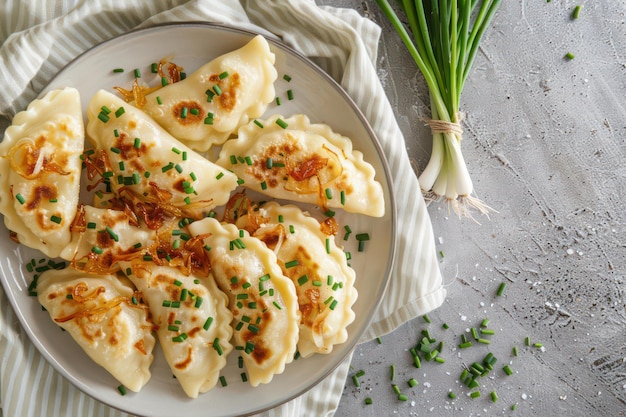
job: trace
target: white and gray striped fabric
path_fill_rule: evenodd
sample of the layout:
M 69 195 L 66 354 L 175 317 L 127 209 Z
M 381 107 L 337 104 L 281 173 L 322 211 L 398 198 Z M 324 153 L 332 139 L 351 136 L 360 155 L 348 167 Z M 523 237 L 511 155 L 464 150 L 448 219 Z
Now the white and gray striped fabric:
M 54 75 L 73 58 L 98 43 L 133 29 L 166 22 L 199 21 L 219 22 L 280 36 L 284 42 L 315 60 L 348 92 L 368 119 L 381 142 L 393 176 L 398 212 L 398 254 L 388 290 L 363 340 L 369 340 L 390 332 L 406 321 L 424 314 L 440 306 L 446 295 L 436 257 L 433 234 L 425 203 L 418 195 L 419 185 L 408 158 L 403 138 L 376 72 L 377 49 L 381 28 L 352 10 L 318 6 L 310 0 L 257 1 L 253 0 L 156 0 L 137 2 L 113 0 L 3 0 L 0 7 L 0 115 L 7 119 L 0 126 L 6 125 L 14 114 L 26 107 Z M 128 415 L 107 407 L 77 390 L 45 361 L 31 344 L 0 288 L 0 410 L 3 417 L 60 416 L 87 416 L 120 417 Z M 349 366 L 349 358 L 335 372 L 308 393 L 263 415 L 269 416 L 332 416 L 340 399 Z

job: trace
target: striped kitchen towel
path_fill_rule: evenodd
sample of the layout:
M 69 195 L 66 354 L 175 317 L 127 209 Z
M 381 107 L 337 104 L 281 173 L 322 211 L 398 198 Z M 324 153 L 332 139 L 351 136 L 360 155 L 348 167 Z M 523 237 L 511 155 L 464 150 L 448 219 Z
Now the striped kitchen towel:
M 64 65 L 92 46 L 133 29 L 168 22 L 201 21 L 219 22 L 280 37 L 284 42 L 312 59 L 340 83 L 361 109 L 381 142 L 393 178 L 398 212 L 397 257 L 390 284 L 370 327 L 363 338 L 364 342 L 390 332 L 406 321 L 424 314 L 441 305 L 446 295 L 436 257 L 433 234 L 425 203 L 419 196 L 419 185 L 410 163 L 403 138 L 376 72 L 377 50 L 381 28 L 354 10 L 320 6 L 309 0 L 256 1 L 252 0 L 154 0 L 146 2 L 124 2 L 116 0 L 30 0 L 3 0 L 0 9 L 0 117 L 0 130 L 4 130 L 13 115 L 26 107 Z M 76 389 L 47 363 L 29 341 L 0 288 L 0 408 L 4 417 L 59 416 L 128 416 L 96 401 Z M 310 392 L 262 415 L 273 416 L 331 416 L 339 403 L 349 364 L 349 359 Z

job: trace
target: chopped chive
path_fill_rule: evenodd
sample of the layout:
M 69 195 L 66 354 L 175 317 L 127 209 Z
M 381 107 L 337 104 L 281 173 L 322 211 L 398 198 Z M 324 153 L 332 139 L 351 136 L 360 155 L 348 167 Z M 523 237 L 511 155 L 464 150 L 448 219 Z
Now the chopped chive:
M 168 85 L 168 81 L 166 77 L 161 77 L 161 85 L 164 87 Z
M 298 279 L 298 283 L 300 286 L 305 285 L 308 280 L 308 276 L 306 275 L 304 275 L 299 278 Z
M 255 119 L 254 122 L 254 124 L 261 128 L 263 128 L 264 127 L 262 123 L 259 121 Z
M 194 306 L 196 308 L 200 308 L 201 304 L 202 306 L 203 298 L 198 296 L 196 299 Z
M 471 393 L 470 392 L 470 397 L 473 399 L 480 397 L 480 391 L 475 391 Z
M 280 106 L 281 105 L 281 101 L 279 97 L 276 97 L 275 101 L 277 106 Z
M 91 250 L 94 253 L 98 254 L 102 254 L 103 252 L 103 251 L 100 247 L 96 246 L 93 246 Z
M 124 71 L 124 69 L 122 68 L 114 68 L 113 71 L 115 73 L 123 73 Z
M 294 234 L 295 232 L 295 230 L 294 225 L 289 225 L 289 230 L 290 234 Z
M 414 378 L 411 378 L 408 382 L 409 387 L 414 387 L 418 385 L 418 381 Z
M 496 392 L 494 391 L 493 390 L 490 394 L 491 399 L 493 403 L 497 402 L 498 398 L 498 396 Z
M 227 382 L 224 376 L 223 375 L 219 377 L 219 380 L 222 387 L 226 387 L 227 386 Z
M 293 92 L 290 88 L 290 90 L 287 90 L 287 94 L 288 100 L 293 100 L 294 96 L 293 97 Z
M 329 200 L 332 199 L 333 195 L 332 190 L 330 188 L 326 188 L 325 191 L 326 198 Z
M 426 314 L 423 315 L 423 320 L 427 323 L 431 323 L 431 321 L 428 315 Z M 357 234 L 356 236 L 357 240 L 361 240 L 363 239 L 359 239 L 359 235 Z M 367 236 L 367 239 L 369 239 L 369 236 Z
M 286 263 L 285 264 L 285 268 L 291 268 L 297 266 L 298 266 L 299 263 L 298 260 L 293 260 Z
M 179 286 L 179 287 L 183 285 L 183 283 L 179 280 L 176 279 L 173 283 L 175 286 Z
M 58 216 L 54 215 L 53 214 L 50 218 L 51 221 L 57 224 L 60 224 L 62 222 L 62 218 Z
M 157 63 L 152 63 L 151 66 L 151 72 L 154 73 L 158 73 L 158 67 Z
M 101 111 L 98 115 L 98 118 L 104 123 L 105 123 L 109 121 L 109 117 L 106 113 L 102 112 Z
M 161 97 L 159 96 L 156 97 L 157 104 L 162 105 L 163 102 L 162 101 Z
M 25 199 L 22 195 L 18 193 L 15 197 L 18 201 L 20 204 L 24 204 L 25 203 Z
M 253 165 L 253 162 L 250 156 L 246 156 L 244 159 L 247 165 Z
M 325 245 L 326 251 L 329 255 L 331 252 L 330 243 L 330 239 L 328 238 L 325 239 Z
M 366 397 L 364 400 L 365 404 L 370 405 L 374 402 L 373 401 L 370 397 Z
M 503 371 L 509 376 L 513 374 L 513 372 L 508 364 L 503 367 Z
M 525 337 L 525 344 L 526 346 L 530 346 L 531 342 L 530 341 L 530 337 Z
M 575 56 L 573 53 L 569 52 L 567 52 L 564 57 L 564 58 L 568 60 L 572 60 L 576 57 Z
M 230 74 L 226 71 L 223 72 L 219 74 L 219 79 L 223 79 L 227 77 Z
M 284 74 L 283 77 L 284 80 L 288 82 L 290 82 L 292 78 L 288 74 Z
M 97 226 L 98 225 L 94 222 L 88 222 L 87 224 L 87 228 L 90 229 L 95 229 Z
M 132 176 L 133 182 L 135 184 L 140 184 L 141 180 L 140 175 L 136 172 L 134 172 Z
M 278 118 L 275 123 L 282 128 L 285 129 L 288 127 L 288 124 L 283 120 L 279 118 Z
M 513 347 L 512 352 L 513 356 L 518 356 L 518 349 L 517 347 Z
M 260 185 L 261 185 L 261 189 L 264 190 L 268 189 L 267 188 L 267 184 L 266 181 L 262 181 Z
M 408 396 L 404 394 L 399 394 L 398 396 L 398 400 L 403 401 L 408 401 Z
M 125 111 L 124 107 L 121 107 L 117 109 L 115 113 L 116 118 L 118 118 L 122 116 L 125 112 Z
M 135 78 L 141 78 L 141 74 L 140 70 L 136 68 L 135 70 L 134 68 L 134 74 Z
M 452 399 L 456 399 L 456 394 L 454 392 L 450 391 L 448 393 L 448 398 Z
M 215 94 L 215 95 L 220 96 L 222 93 L 222 91 L 220 87 L 217 84 L 213 86 L 213 90 Z
M 134 141 L 134 148 L 138 148 L 137 149 L 141 147 L 141 139 L 139 138 L 135 138 Z
M 117 242 L 119 241 L 119 237 L 111 227 L 107 226 L 106 227 L 105 229 L 109 235 L 113 240 Z
M 583 6 L 579 5 L 576 5 L 578 6 L 575 6 L 572 12 L 572 19 L 578 19 L 580 14 L 581 8 Z
M 345 192 L 343 189 L 340 193 L 340 201 L 341 205 L 345 205 L 346 199 Z
M 442 326 L 442 328 L 447 330 L 448 328 L 449 330 L 449 325 L 447 323 L 443 323 Z
M 220 356 L 223 354 L 223 350 L 219 342 L 219 338 L 216 337 L 213 342 L 212 346 Z
M 184 107 L 181 109 L 180 116 L 183 120 L 184 119 L 186 118 L 188 113 L 188 108 L 186 107 Z
M 543 344 L 541 343 L 535 343 L 534 342 L 533 347 L 540 348 L 544 347 L 543 346 Z
M 195 108 L 190 109 L 189 112 L 194 115 L 199 115 L 199 109 L 194 107 Z
M 230 162 L 232 165 L 236 165 L 237 163 L 237 159 L 235 155 L 230 155 Z
M 477 328 L 472 327 L 471 329 L 470 327 L 470 331 L 472 335 L 472 336 L 474 339 L 478 339 L 479 338 L 478 333 L 476 329 Z
M 490 340 L 482 338 L 478 338 L 476 341 L 482 344 L 490 344 L 491 342 Z
M 499 287 L 497 291 L 497 296 L 502 296 L 504 292 L 506 285 L 505 281 L 504 283 L 503 281 L 499 286 Z
M 127 394 L 126 389 L 124 385 L 119 385 L 117 388 L 118 392 L 123 396 Z

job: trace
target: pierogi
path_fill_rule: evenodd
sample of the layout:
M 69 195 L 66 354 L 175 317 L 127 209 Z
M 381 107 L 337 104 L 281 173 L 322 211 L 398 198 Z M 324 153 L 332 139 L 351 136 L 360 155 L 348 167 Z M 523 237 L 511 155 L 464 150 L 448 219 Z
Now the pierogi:
M 129 199 L 162 207 L 172 215 L 200 218 L 214 208 L 227 202 L 232 190 L 237 187 L 237 179 L 235 175 L 205 158 L 189 148 L 168 133 L 142 111 L 125 102 L 111 93 L 101 90 L 94 95 L 88 106 L 87 135 L 96 148 L 96 154 L 91 157 L 94 168 L 117 194 L 122 194 Z
M 234 340 L 237 348 L 241 351 L 250 384 L 254 386 L 271 381 L 274 375 L 283 372 L 286 364 L 292 362 L 296 351 L 299 317 L 295 288 L 289 278 L 285 277 L 277 263 L 275 254 L 260 241 L 232 224 L 222 224 L 214 218 L 206 218 L 188 225 L 192 235 L 202 237 L 208 251 L 212 272 L 218 285 L 229 297 L 229 307 L 233 314 Z
M 237 225 L 250 231 L 251 235 L 263 241 L 275 254 L 284 274 L 293 281 L 298 298 L 299 309 L 301 314 L 299 335 L 298 350 L 302 357 L 308 357 L 315 353 L 329 354 L 335 345 L 345 342 L 348 336 L 347 327 L 355 318 L 352 307 L 357 298 L 357 292 L 354 287 L 355 273 L 348 265 L 345 253 L 337 246 L 333 235 L 324 233 L 320 224 L 316 219 L 306 215 L 296 205 L 282 206 L 274 202 L 269 202 L 254 209 L 237 221 Z M 257 218 L 250 222 L 252 216 Z
M 141 107 L 166 130 L 192 148 L 201 151 L 208 150 L 212 145 L 221 144 L 240 126 L 264 113 L 268 104 L 275 99 L 274 82 L 278 74 L 274 66 L 275 56 L 270 50 L 268 42 L 260 35 L 254 38 L 241 48 L 218 57 L 194 71 L 185 79 L 166 86 L 146 96 L 146 103 Z
M 159 343 L 172 372 L 189 398 L 196 398 L 198 394 L 206 392 L 216 385 L 221 370 L 226 364 L 226 359 L 232 348 L 230 341 L 233 331 L 231 326 L 232 314 L 226 306 L 228 299 L 224 293 L 217 288 L 212 276 L 202 277 L 181 273 L 180 269 L 164 266 L 159 266 L 146 262 L 122 262 L 122 269 L 137 288 L 145 297 L 156 326 Z
M 11 125 L 6 130 L 0 146 L 0 211 L 4 216 L 5 225 L 12 232 L 20 243 L 38 250 L 51 257 L 57 257 L 71 239 L 70 226 L 76 213 L 80 188 L 81 162 L 80 158 L 84 145 L 84 128 L 79 91 L 72 88 L 51 91 L 42 98 L 33 101 L 26 110 L 15 115 Z
M 151 377 L 149 368 L 153 360 L 152 352 L 155 345 L 155 339 L 152 334 L 153 327 L 148 308 L 126 278 L 113 275 L 93 275 L 70 268 L 60 270 L 49 270 L 41 274 L 37 282 L 38 300 L 56 324 L 68 332 L 94 362 L 101 366 L 127 388 L 138 393 Z
M 272 197 L 296 202 L 317 204 L 325 210 L 331 208 L 343 209 L 348 212 L 380 217 L 384 215 L 385 207 L 382 186 L 375 178 L 375 169 L 363 159 L 363 153 L 353 150 L 351 140 L 334 132 L 327 124 L 312 124 L 305 115 L 300 114 L 287 118 L 277 115 L 261 121 L 251 122 L 239 129 L 237 138 L 226 141 L 216 163 L 234 172 L 243 182 L 243 186 Z

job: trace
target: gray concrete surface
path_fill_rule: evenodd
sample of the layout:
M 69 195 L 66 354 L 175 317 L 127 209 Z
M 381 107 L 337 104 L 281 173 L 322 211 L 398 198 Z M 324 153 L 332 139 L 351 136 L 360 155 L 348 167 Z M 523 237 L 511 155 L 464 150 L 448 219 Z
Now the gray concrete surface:
M 377 341 L 358 345 L 337 416 L 626 416 L 626 407 L 626 47 L 626 1 L 505 0 L 483 42 L 462 97 L 462 110 L 466 112 L 463 151 L 479 197 L 498 211 L 477 223 L 459 219 L 439 203 L 429 206 L 438 251 L 444 251 L 440 266 L 448 286 L 448 297 L 440 308 L 429 314 L 431 324 L 419 317 Z M 379 73 L 418 170 L 426 164 L 430 150 L 430 135 L 419 120 L 428 113 L 426 87 L 411 59 L 373 1 L 340 0 L 318 2 L 354 8 L 384 27 L 378 59 Z M 479 380 L 480 398 L 469 398 L 471 391 L 458 380 L 463 367 L 482 360 L 489 351 L 498 358 L 493 371 Z M 417 369 L 408 350 L 417 345 L 425 328 L 437 342 L 442 341 L 445 363 L 425 362 Z M 489 345 L 477 343 L 470 349 L 458 349 L 461 337 L 487 317 L 494 332 Z M 572 20 L 570 14 L 577 4 L 583 5 L 579 19 Z M 362 369 L 364 373 L 357 388 L 350 377 Z M 392 385 L 396 384 L 408 401 L 399 401 Z M 501 282 L 507 283 L 503 296 L 495 295 Z M 411 389 L 406 381 L 414 377 L 419 384 Z M 509 376 L 501 369 L 507 363 L 514 372 Z M 573 60 L 563 59 L 567 51 L 576 55 Z M 499 398 L 494 404 L 489 395 L 494 390 Z M 525 337 L 530 337 L 531 346 L 525 346 Z M 448 399 L 450 389 L 458 398 Z M 391 365 L 397 369 L 391 381 Z

